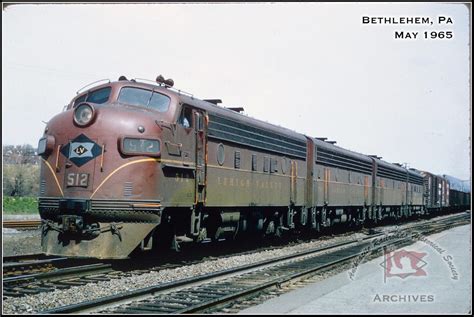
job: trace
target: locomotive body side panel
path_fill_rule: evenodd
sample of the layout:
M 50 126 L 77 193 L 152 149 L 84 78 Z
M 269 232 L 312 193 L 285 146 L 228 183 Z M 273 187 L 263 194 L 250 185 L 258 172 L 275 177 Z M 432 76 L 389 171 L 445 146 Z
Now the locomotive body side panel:
M 285 134 L 281 131 L 275 131 L 262 124 L 256 126 L 249 117 L 246 122 L 234 113 L 224 110 L 220 113 L 216 113 L 214 108 L 209 110 L 208 153 L 208 181 L 207 186 L 208 194 L 206 206 L 211 207 L 253 207 L 272 206 L 287 207 L 291 204 L 302 206 L 305 202 L 306 171 L 307 167 L 305 162 L 306 144 L 301 137 L 295 139 Z
M 394 206 L 399 207 L 407 204 L 407 173 L 405 169 L 385 162 L 377 159 L 376 194 L 376 202 L 381 205 L 386 206 Z
M 244 147 L 236 144 L 211 138 L 208 143 L 209 152 L 208 165 L 208 182 L 207 186 L 208 192 L 206 207 L 231 207 L 274 206 L 289 206 L 291 185 L 290 164 L 291 160 L 274 154 Z M 224 157 L 223 162 L 219 162 L 218 156 Z M 273 169 L 271 173 L 270 164 Z
M 369 158 L 363 155 L 343 149 L 319 140 L 315 139 L 316 149 L 316 164 L 314 176 L 317 184 L 317 206 L 321 206 L 344 207 L 342 206 L 361 207 L 370 205 L 372 200 L 369 194 L 371 190 L 371 178 L 372 180 L 371 162 Z
M 328 195 L 327 206 L 363 206 L 366 202 L 363 178 L 368 175 L 360 173 L 332 167 L 326 167 L 326 169 L 329 173 L 328 184 Z

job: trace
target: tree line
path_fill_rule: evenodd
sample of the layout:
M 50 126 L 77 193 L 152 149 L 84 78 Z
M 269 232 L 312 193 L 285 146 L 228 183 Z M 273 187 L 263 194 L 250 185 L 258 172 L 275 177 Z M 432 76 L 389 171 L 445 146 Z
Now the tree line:
M 29 145 L 3 145 L 3 196 L 20 197 L 35 197 L 39 195 L 40 158 L 37 154 L 37 149 L 28 144 Z

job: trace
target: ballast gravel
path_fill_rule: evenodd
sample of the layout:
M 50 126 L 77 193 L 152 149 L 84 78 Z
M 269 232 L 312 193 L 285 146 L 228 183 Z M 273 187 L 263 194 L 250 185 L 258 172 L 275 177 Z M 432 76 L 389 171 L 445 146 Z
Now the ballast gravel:
M 3 302 L 3 314 L 15 314 L 36 313 L 46 310 L 62 306 L 84 302 L 124 292 L 157 285 L 164 283 L 197 276 L 245 265 L 299 252 L 313 248 L 329 245 L 344 241 L 365 237 L 367 235 L 360 233 L 353 233 L 353 234 L 335 237 L 329 240 L 322 240 L 309 242 L 305 242 L 295 246 L 290 246 L 277 249 L 242 255 L 238 255 L 220 259 L 206 260 L 198 264 L 188 265 L 171 269 L 167 269 L 145 273 L 138 273 L 131 276 L 88 284 L 83 286 L 74 286 L 65 290 L 56 290 L 52 292 L 24 296 L 19 298 L 11 297 L 5 298 Z

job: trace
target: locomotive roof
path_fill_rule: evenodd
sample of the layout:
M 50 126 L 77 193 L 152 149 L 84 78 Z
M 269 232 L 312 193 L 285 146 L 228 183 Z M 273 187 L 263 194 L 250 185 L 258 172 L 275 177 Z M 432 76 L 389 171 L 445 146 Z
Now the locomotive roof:
M 448 175 L 443 175 L 444 178 L 449 181 L 450 187 L 451 189 L 466 193 L 470 192 L 470 184 L 459 179 L 455 177 Z
M 199 103 L 197 104 L 207 111 L 216 113 L 217 114 L 228 117 L 235 120 L 255 124 L 260 127 L 277 132 L 305 141 L 306 137 L 305 135 L 289 129 L 282 127 L 254 118 L 246 116 L 235 111 L 218 106 L 208 102 L 187 96 L 181 96 L 181 99 L 187 103 L 194 104 Z M 313 140 L 316 146 L 322 148 L 370 163 L 372 162 L 371 158 L 367 155 L 343 148 L 327 142 L 308 136 Z M 379 163 L 381 165 L 406 173 L 407 169 L 385 161 L 375 158 Z M 422 176 L 415 172 L 410 173 L 415 175 Z
M 89 89 L 87 91 L 93 90 L 110 85 L 123 84 L 132 85 L 143 88 L 153 89 L 174 96 L 183 103 L 198 107 L 210 113 L 242 123 L 246 123 L 263 129 L 289 137 L 301 142 L 306 142 L 306 136 L 293 130 L 257 119 L 226 108 L 194 97 L 178 90 L 166 88 L 157 84 L 146 83 L 141 81 L 136 81 L 128 80 L 126 81 L 119 81 L 111 82 L 96 86 Z M 308 136 L 313 139 L 316 146 L 333 152 L 338 153 L 366 162 L 371 162 L 374 158 L 380 165 L 406 173 L 407 171 L 411 174 L 419 176 L 421 175 L 418 173 L 373 157 L 340 147 L 330 143 Z M 81 94 L 85 92 L 84 90 Z
M 212 103 L 192 97 L 185 95 L 179 95 L 179 97 L 184 103 L 196 106 L 207 111 L 209 113 L 217 115 L 242 123 L 246 123 L 269 131 L 287 136 L 298 140 L 306 143 L 306 139 L 305 135 L 284 127 L 283 127 L 254 118 Z
M 289 129 L 282 127 L 254 118 L 244 115 L 232 110 L 224 108 L 208 102 L 187 96 L 181 96 L 181 99 L 186 103 L 197 105 L 209 112 L 221 115 L 237 121 L 246 122 L 251 124 L 255 124 L 260 127 L 298 139 L 302 141 L 306 141 L 306 137 L 305 135 Z M 364 161 L 368 163 L 372 162 L 371 158 L 367 155 L 343 148 L 327 142 L 308 136 L 312 139 L 317 147 L 324 148 L 333 152 L 342 154 L 352 158 Z M 380 164 L 399 171 L 406 173 L 407 169 L 398 166 L 376 158 Z M 411 173 L 419 176 L 417 173 Z
M 254 118 L 244 115 L 232 110 L 224 108 L 202 100 L 185 96 L 181 96 L 181 99 L 187 103 L 194 104 L 198 103 L 198 105 L 207 111 L 231 118 L 232 119 L 243 122 L 247 122 L 272 131 L 282 133 L 289 136 L 300 139 L 302 141 L 306 141 L 306 137 L 305 135 L 289 129 L 282 127 Z M 317 147 L 323 148 L 338 153 L 344 154 L 348 156 L 368 162 L 372 162 L 370 157 L 366 155 L 340 147 L 330 143 L 308 136 L 308 137 L 312 139 Z M 397 168 L 398 166 L 382 161 L 383 162 Z M 407 171 L 403 167 L 402 170 Z
M 81 92 L 78 96 L 83 94 L 87 91 L 97 90 L 103 87 L 115 85 L 132 85 L 141 88 L 146 88 L 172 95 L 182 102 L 205 110 L 209 113 L 221 116 L 241 123 L 245 123 L 276 133 L 281 134 L 299 141 L 306 142 L 306 137 L 302 134 L 287 128 L 276 125 L 251 117 L 241 114 L 237 112 L 194 97 L 174 88 L 170 89 L 159 85 L 141 81 L 125 80 L 121 81 L 116 81 L 102 84 Z
M 408 169 L 408 173 L 414 175 L 421 177 L 422 177 L 422 173 L 421 175 L 420 171 L 412 169 Z
M 366 155 L 350 150 L 346 149 L 343 148 L 327 142 L 317 139 L 313 138 L 315 145 L 318 147 L 325 149 L 351 157 L 359 159 L 370 163 L 372 162 L 370 157 Z
M 420 173 L 402 167 L 392 163 L 390 163 L 375 157 L 373 157 L 340 147 L 335 145 L 318 139 L 314 139 L 316 146 L 330 150 L 337 153 L 343 154 L 347 156 L 367 162 L 371 163 L 373 158 L 379 166 L 383 166 L 390 169 L 406 174 L 407 172 L 413 176 L 422 177 Z

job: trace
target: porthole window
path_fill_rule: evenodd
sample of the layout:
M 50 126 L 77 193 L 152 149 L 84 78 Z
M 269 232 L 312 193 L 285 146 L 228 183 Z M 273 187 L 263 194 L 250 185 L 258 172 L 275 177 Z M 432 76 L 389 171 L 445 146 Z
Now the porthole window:
M 220 143 L 217 148 L 217 160 L 218 164 L 222 166 L 224 164 L 225 156 L 224 145 L 221 143 Z

